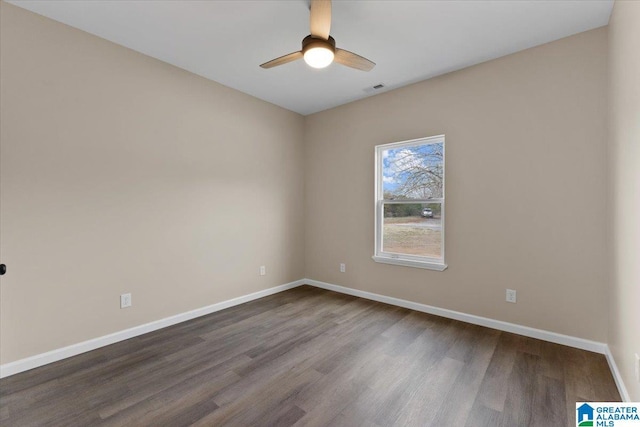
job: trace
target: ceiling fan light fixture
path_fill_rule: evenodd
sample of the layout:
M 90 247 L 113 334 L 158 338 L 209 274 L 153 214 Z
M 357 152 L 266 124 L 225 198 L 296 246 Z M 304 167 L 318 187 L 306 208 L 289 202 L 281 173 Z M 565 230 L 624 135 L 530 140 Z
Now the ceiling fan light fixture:
M 302 45 L 303 56 L 306 63 L 313 68 L 325 68 L 333 62 L 335 54 L 335 41 L 331 36 L 327 40 L 309 35 L 303 40 Z
M 315 47 L 307 50 L 304 54 L 304 59 L 307 64 L 312 67 L 320 69 L 326 67 L 332 63 L 334 58 L 334 52 L 329 49 L 325 47 Z
M 302 49 L 279 57 L 260 65 L 261 68 L 267 69 L 282 65 L 303 58 L 308 65 L 314 68 L 325 68 L 333 62 L 355 69 L 365 71 L 370 71 L 376 64 L 369 60 L 352 52 L 342 49 L 336 48 L 335 39 L 329 35 L 331 24 L 331 0 L 311 0 L 310 7 L 310 26 L 311 34 L 305 37 L 302 41 Z

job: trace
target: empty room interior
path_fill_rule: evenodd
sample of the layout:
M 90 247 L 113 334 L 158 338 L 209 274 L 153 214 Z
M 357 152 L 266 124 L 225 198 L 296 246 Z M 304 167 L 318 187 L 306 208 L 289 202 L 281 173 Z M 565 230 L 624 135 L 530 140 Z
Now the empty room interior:
M 584 410 L 603 402 L 622 405 L 640 401 L 640 0 L 411 1 L 290 0 L 239 1 L 0 1 L 0 422 L 1 426 L 505 426 L 606 426 Z

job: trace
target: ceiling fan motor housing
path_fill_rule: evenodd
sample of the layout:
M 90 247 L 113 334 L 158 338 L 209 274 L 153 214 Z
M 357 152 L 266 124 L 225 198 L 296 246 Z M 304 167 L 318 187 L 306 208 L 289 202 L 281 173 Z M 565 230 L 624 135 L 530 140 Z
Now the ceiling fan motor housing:
M 310 34 L 303 39 L 302 44 L 302 50 L 303 54 L 309 50 L 315 48 L 324 48 L 329 50 L 335 54 L 335 39 L 329 35 L 328 41 L 322 38 L 315 37 Z

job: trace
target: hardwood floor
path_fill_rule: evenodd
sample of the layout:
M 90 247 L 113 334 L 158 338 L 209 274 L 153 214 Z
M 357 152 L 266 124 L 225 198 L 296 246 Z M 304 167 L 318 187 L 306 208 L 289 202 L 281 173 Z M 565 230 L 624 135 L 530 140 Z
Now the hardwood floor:
M 612 401 L 621 400 L 604 357 L 601 355 L 319 289 L 303 286 L 0 380 L 0 426 L 223 426 L 466 426 L 470 427 L 575 426 L 575 401 Z

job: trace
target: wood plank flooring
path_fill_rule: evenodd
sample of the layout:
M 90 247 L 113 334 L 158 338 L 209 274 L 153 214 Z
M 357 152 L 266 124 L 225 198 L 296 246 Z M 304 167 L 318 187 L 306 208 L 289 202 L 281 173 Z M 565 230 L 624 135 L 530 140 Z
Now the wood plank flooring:
M 0 426 L 351 426 L 413 426 L 466 427 L 575 426 L 575 401 L 617 401 L 621 400 L 604 357 L 597 354 L 302 285 L 293 289 L 0 380 Z

